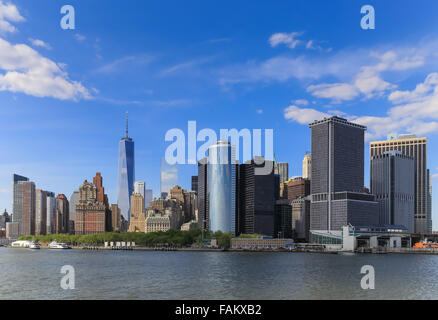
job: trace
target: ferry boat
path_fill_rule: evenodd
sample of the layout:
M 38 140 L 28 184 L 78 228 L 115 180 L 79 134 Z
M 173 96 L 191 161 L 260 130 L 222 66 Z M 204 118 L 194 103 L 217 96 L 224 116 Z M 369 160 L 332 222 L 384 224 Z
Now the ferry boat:
M 52 241 L 49 245 L 49 249 L 72 249 L 69 246 L 64 243 L 59 243 L 55 241 Z
M 11 247 L 18 248 L 29 248 L 31 242 L 26 240 L 17 240 L 19 241 L 15 241 L 11 243 Z
M 438 248 L 438 243 L 428 242 L 418 242 L 414 244 L 413 248 Z
M 29 249 L 40 249 L 40 244 L 38 242 L 34 242 L 32 241 L 29 245 Z

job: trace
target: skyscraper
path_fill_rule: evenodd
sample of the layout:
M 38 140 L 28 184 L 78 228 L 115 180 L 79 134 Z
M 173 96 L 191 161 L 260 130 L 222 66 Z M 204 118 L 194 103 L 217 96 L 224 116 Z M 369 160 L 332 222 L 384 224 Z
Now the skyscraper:
M 109 219 L 110 215 L 109 205 L 105 202 L 107 198 L 105 194 L 103 194 L 104 202 L 100 201 L 102 197 L 99 193 L 99 189 L 104 187 L 102 185 L 98 186 L 85 180 L 79 189 L 79 203 L 76 207 L 75 234 L 95 234 L 104 232 L 111 228 L 112 223 Z M 93 179 L 94 181 L 98 182 L 101 175 L 97 174 L 98 179 Z
M 311 156 L 310 154 L 306 154 L 304 157 L 303 162 L 302 177 L 305 179 L 311 179 L 311 165 L 312 159 L 311 161 Z
M 62 233 L 68 233 L 69 231 L 69 226 L 70 222 L 69 215 L 69 205 L 67 197 L 63 194 L 58 194 L 56 198 L 57 207 L 56 220 L 56 232 L 57 234 Z
M 35 235 L 44 235 L 46 234 L 47 224 L 47 192 L 39 189 L 37 189 L 36 192 L 36 204 L 35 225 Z
M 134 184 L 134 194 L 137 193 L 141 195 L 144 201 L 143 200 L 144 209 L 146 208 L 145 204 L 146 194 L 146 182 L 140 181 L 136 181 Z M 131 202 L 131 207 L 132 205 L 132 200 Z
M 280 176 L 280 183 L 282 183 L 288 180 L 289 176 L 289 164 L 286 162 L 279 162 L 278 165 L 278 173 Z
M 70 197 L 69 202 L 69 218 L 73 223 L 74 225 L 75 218 L 76 206 L 79 202 L 79 191 L 74 191 Z
M 432 177 L 430 173 L 430 171 L 428 168 L 427 178 L 428 176 L 428 182 L 427 180 L 428 188 L 428 201 L 427 212 L 427 216 L 428 218 L 429 216 L 431 221 L 432 214 L 432 181 L 431 183 Z M 432 232 L 432 220 L 431 222 L 430 220 L 430 224 L 428 227 L 428 232 Z
M 378 210 L 374 195 L 364 194 L 364 134 L 366 127 L 356 124 L 335 116 L 314 122 L 310 124 L 311 131 L 312 165 L 310 230 L 341 230 L 342 226 L 350 224 L 355 225 L 378 225 Z
M 207 230 L 209 225 L 208 220 L 208 203 L 207 198 L 208 200 L 207 179 L 207 158 L 202 158 L 198 163 L 198 187 L 197 191 L 198 197 L 198 212 L 200 227 Z
M 22 186 L 18 184 L 20 183 L 18 182 L 25 182 L 30 180 L 26 177 L 15 174 L 13 174 L 12 177 L 13 202 L 12 205 L 12 222 L 17 222 L 19 225 L 19 235 L 21 230 L 22 214 L 22 196 L 23 198 L 22 190 Z
M 192 176 L 191 179 L 191 190 L 197 192 L 198 190 L 198 176 Z
M 227 141 L 219 140 L 216 144 L 212 145 L 208 148 L 207 180 L 210 230 L 214 231 L 220 231 L 235 234 L 236 202 L 236 178 L 235 151 L 233 146 Z
M 26 177 L 22 177 L 14 174 L 13 177 L 13 222 L 17 222 L 19 226 L 19 235 L 35 235 L 35 217 L 36 197 L 36 193 L 35 184 L 27 179 Z
M 119 143 L 118 170 L 118 191 L 117 203 L 122 215 L 129 221 L 130 215 L 130 198 L 132 194 L 134 185 L 135 173 L 134 145 L 133 139 L 129 138 L 128 131 L 128 114 L 127 112 L 126 125 L 126 137 L 122 138 Z
M 121 214 L 120 210 L 117 205 L 118 204 L 112 204 L 111 207 L 111 231 L 121 231 Z
M 285 238 L 289 239 L 293 237 L 292 230 L 292 212 L 291 201 L 286 199 L 276 200 L 275 207 L 274 230 L 274 236 L 280 238 Z
M 414 207 L 415 203 L 414 182 L 414 175 L 415 171 L 414 164 L 414 159 L 408 156 L 404 155 L 399 151 L 388 151 L 381 155 L 372 156 L 370 163 L 370 181 L 371 193 L 375 195 L 379 205 L 379 223 L 383 225 L 402 225 L 406 227 L 410 233 L 414 233 Z
M 132 196 L 131 197 L 131 218 L 128 230 L 128 232 L 145 232 L 146 228 L 146 219 L 144 205 L 144 200 L 143 196 L 139 193 L 134 192 Z
M 57 201 L 55 195 L 55 193 L 51 192 L 47 192 L 47 213 L 46 226 L 46 230 L 47 234 L 55 234 L 56 232 L 56 223 L 57 205 Z
M 421 137 L 419 138 L 415 135 L 401 135 L 396 138 L 392 138 L 385 141 L 376 141 L 370 143 L 370 157 L 381 155 L 387 151 L 396 150 L 400 151 L 405 155 L 415 158 L 415 203 L 414 226 L 414 231 L 417 233 L 431 232 L 432 228 L 432 221 L 431 212 L 428 208 L 428 199 L 429 189 L 428 182 L 427 155 L 427 137 Z
M 146 189 L 145 192 L 145 206 L 146 208 L 150 206 L 150 204 L 153 199 L 153 190 L 151 189 Z
M 0 229 L 5 229 L 6 227 L 6 223 L 10 222 L 10 217 L 7 212 L 6 209 L 5 210 L 0 216 Z
M 274 234 L 275 218 L 275 208 L 276 202 L 279 198 L 279 176 L 275 175 L 273 171 L 269 174 L 260 175 L 256 174 L 256 167 L 273 167 L 272 161 L 265 160 L 264 157 L 256 156 L 253 160 L 247 161 L 239 166 L 239 199 L 238 224 L 239 228 L 238 233 L 251 234 L 260 234 L 268 236 L 278 236 Z

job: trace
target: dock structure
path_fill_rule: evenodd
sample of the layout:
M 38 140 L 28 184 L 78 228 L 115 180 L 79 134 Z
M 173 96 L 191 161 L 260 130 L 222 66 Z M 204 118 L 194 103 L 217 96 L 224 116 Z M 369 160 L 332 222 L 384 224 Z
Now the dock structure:
M 136 247 L 136 243 L 134 242 L 127 242 L 121 241 L 123 242 L 104 242 L 104 247 L 105 249 L 118 250 L 132 250 Z

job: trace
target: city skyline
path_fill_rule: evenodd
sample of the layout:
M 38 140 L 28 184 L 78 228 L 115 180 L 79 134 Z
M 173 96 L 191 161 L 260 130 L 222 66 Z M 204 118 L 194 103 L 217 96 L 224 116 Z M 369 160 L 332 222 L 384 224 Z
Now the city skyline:
M 17 31 L 0 33 L 1 52 L 15 52 L 16 45 L 23 43 L 37 62 L 44 58 L 62 66 L 70 79 L 65 85 L 79 84 L 70 96 L 64 91 L 57 95 L 54 89 L 37 87 L 27 90 L 9 84 L 0 90 L 0 129 L 6 138 L 0 145 L 4 155 L 0 161 L 0 210 L 12 211 L 10 175 L 16 173 L 30 178 L 39 189 L 56 191 L 69 197 L 85 179 L 100 170 L 106 181 L 106 190 L 112 203 L 117 200 L 117 143 L 124 130 L 123 114 L 127 108 L 131 115 L 131 136 L 136 140 L 136 180 L 145 181 L 158 197 L 160 188 L 160 160 L 167 145 L 164 140 L 165 132 L 172 128 L 186 128 L 187 121 L 196 120 L 202 128 L 273 128 L 275 153 L 279 162 L 289 162 L 290 176 L 301 176 L 301 162 L 306 151 L 310 149 L 310 134 L 307 124 L 329 114 L 335 114 L 368 126 L 370 131 L 365 148 L 365 185 L 369 186 L 369 141 L 385 140 L 388 134 L 412 133 L 428 139 L 428 159 L 432 177 L 436 177 L 438 169 L 436 110 L 436 57 L 433 53 L 437 43 L 431 32 L 438 27 L 432 13 L 438 6 L 431 1 L 420 8 L 406 2 L 396 8 L 372 1 L 378 16 L 376 30 L 369 34 L 358 27 L 360 6 L 343 2 L 320 3 L 322 13 L 314 12 L 311 4 L 279 4 L 276 8 L 265 5 L 250 9 L 252 15 L 242 19 L 243 4 L 238 4 L 235 14 L 222 9 L 210 17 L 211 27 L 196 19 L 190 23 L 177 17 L 199 5 L 204 13 L 214 5 L 194 2 L 186 6 L 176 3 L 169 13 L 179 31 L 159 30 L 163 23 L 155 18 L 158 8 L 155 4 L 139 4 L 138 12 L 144 12 L 146 16 L 141 22 L 122 16 L 119 30 L 104 31 L 99 26 L 108 24 L 112 12 L 135 14 L 133 4 L 112 6 L 108 14 L 97 14 L 100 10 L 97 4 L 77 5 L 77 14 L 81 17 L 74 32 L 58 31 L 60 2 L 56 2 L 52 11 L 41 8 L 36 4 L 22 1 L 12 1 L 21 19 L 8 21 Z M 190 190 L 190 177 L 198 172 L 196 164 L 178 167 L 179 185 Z M 244 32 L 239 32 L 220 23 L 224 18 L 236 23 L 244 19 Z M 0 74 L 21 68 L 4 66 L 10 57 L 0 55 Z M 433 207 L 434 230 L 438 229 L 436 200 Z M 410 12 L 416 12 L 423 17 L 421 22 L 409 19 Z M 338 24 L 327 23 L 335 12 L 341 16 Z M 28 38 L 43 40 L 50 48 L 37 45 Z M 264 27 L 249 27 L 255 20 L 264 20 Z M 300 72 L 281 70 L 294 68 L 298 62 L 302 68 Z M 433 199 L 437 198 L 436 178 L 433 178 Z M 327 65 L 328 73 L 320 73 L 323 62 Z M 203 25 L 203 31 L 196 30 L 199 23 Z M 135 36 L 126 36 L 135 29 Z M 414 89 L 420 84 L 424 91 Z M 337 38 L 340 29 L 344 37 Z

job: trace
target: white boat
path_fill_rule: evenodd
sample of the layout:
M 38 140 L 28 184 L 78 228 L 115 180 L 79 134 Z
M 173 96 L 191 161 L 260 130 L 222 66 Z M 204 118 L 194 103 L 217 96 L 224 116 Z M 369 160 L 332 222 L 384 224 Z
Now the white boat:
M 49 249 L 72 249 L 69 246 L 64 243 L 59 243 L 55 241 L 52 241 L 49 245 Z
M 17 240 L 19 241 L 12 242 L 11 245 L 12 247 L 25 248 L 29 248 L 31 242 L 26 240 Z
M 38 242 L 34 242 L 32 241 L 29 245 L 29 249 L 40 249 L 40 244 Z

